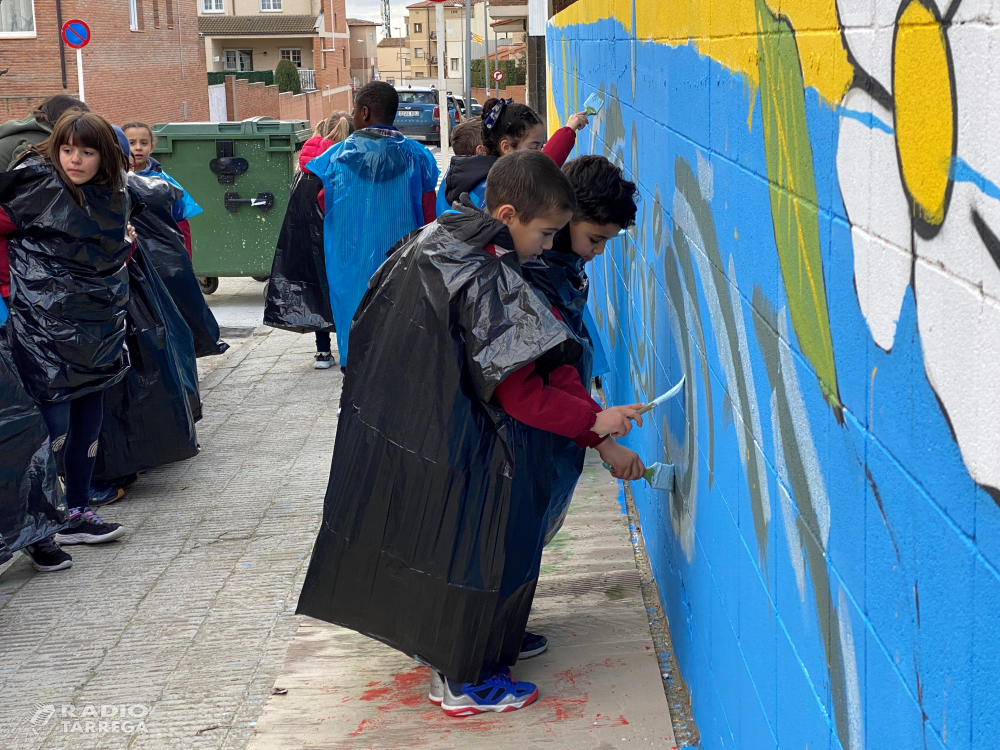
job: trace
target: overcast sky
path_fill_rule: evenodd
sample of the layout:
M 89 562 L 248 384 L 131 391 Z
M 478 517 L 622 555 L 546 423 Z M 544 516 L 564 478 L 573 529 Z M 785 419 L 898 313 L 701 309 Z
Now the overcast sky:
M 381 2 L 377 0 L 347 0 L 346 6 L 348 18 L 358 18 L 381 22 Z M 400 34 L 405 33 L 403 20 L 407 12 L 405 7 L 416 0 L 410 0 L 406 2 L 397 2 L 393 0 L 391 4 L 391 21 L 393 28 L 393 35 L 398 36 L 396 29 L 401 29 Z

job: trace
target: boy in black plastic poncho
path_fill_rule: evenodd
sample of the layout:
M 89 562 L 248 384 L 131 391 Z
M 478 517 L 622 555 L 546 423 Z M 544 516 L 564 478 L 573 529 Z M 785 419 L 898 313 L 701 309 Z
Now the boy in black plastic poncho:
M 575 365 L 583 352 L 579 340 L 521 276 L 520 263 L 539 256 L 574 213 L 573 187 L 549 157 L 524 150 L 499 159 L 490 176 L 487 214 L 474 209 L 451 211 L 401 245 L 372 278 L 351 327 L 352 366 L 348 371 L 322 524 L 297 612 L 358 630 L 418 659 L 449 679 L 430 697 L 452 716 L 517 710 L 538 698 L 534 684 L 513 681 L 509 668 L 517 659 L 536 584 L 541 553 L 541 530 L 551 494 L 552 434 L 562 435 L 597 448 L 623 479 L 637 478 L 645 468 L 634 453 L 599 436 L 627 434 L 640 405 L 601 410 L 582 385 Z

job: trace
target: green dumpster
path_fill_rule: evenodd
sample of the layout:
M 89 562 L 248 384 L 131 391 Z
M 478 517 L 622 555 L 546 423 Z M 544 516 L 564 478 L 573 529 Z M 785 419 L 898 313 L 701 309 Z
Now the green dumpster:
M 219 277 L 253 277 L 263 281 L 270 273 L 277 240 L 286 209 L 299 149 L 312 134 L 309 121 L 279 121 L 269 117 L 256 117 L 240 122 L 214 123 L 167 123 L 154 126 L 157 143 L 153 153 L 164 169 L 188 191 L 205 212 L 190 220 L 194 268 L 208 294 L 216 290 Z

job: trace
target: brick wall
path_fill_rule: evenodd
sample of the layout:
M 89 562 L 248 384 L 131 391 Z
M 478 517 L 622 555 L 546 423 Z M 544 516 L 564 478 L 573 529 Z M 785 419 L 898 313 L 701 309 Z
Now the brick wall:
M 322 95 L 322 109 L 325 116 L 337 110 L 351 111 L 350 73 L 349 69 L 350 61 L 347 38 L 337 37 L 331 38 L 325 37 L 316 40 L 314 48 L 316 64 L 316 84 Z M 323 0 L 324 16 L 327 31 L 343 34 L 347 33 L 345 0 Z M 333 50 L 321 53 L 321 42 L 324 49 Z M 333 27 L 336 18 L 336 28 Z
M 665 461 L 677 469 L 672 493 L 631 482 L 647 550 L 666 609 L 681 674 L 666 662 L 669 679 L 688 685 L 703 750 L 997 748 L 1000 683 L 1000 166 L 996 141 L 1000 94 L 1000 5 L 830 0 L 779 3 L 748 0 L 635 2 L 579 0 L 553 19 L 547 31 L 551 127 L 599 92 L 606 106 L 578 139 L 577 151 L 601 154 L 620 164 L 640 189 L 636 225 L 591 265 L 593 313 L 609 352 L 605 392 L 615 405 L 649 400 L 684 378 L 683 392 L 624 439 L 646 462 Z
M 209 117 L 204 45 L 197 32 L 196 0 L 171 0 L 172 16 L 167 16 L 167 0 L 156 0 L 160 28 L 154 27 L 154 0 L 142 1 L 142 31 L 130 31 L 127 2 L 88 2 L 84 0 L 62 0 L 63 21 L 79 17 L 90 25 L 94 40 L 83 51 L 86 100 L 91 109 L 118 123 L 131 119 L 140 119 L 151 123 L 183 120 L 186 101 L 188 120 L 205 120 Z M 77 94 L 76 53 L 70 48 L 65 49 L 67 85 L 63 88 L 60 64 L 58 27 L 54 0 L 34 0 L 37 37 L 25 39 L 5 38 L 0 48 L 0 70 L 7 68 L 0 91 L 3 96 L 43 97 L 60 93 Z M 22 117 L 26 112 L 14 112 L 16 100 L 10 100 L 11 116 Z
M 237 79 L 233 76 L 226 76 L 227 105 L 227 119 L 243 120 L 258 116 L 267 116 L 282 120 L 308 120 L 314 126 L 325 118 L 322 92 L 315 91 L 294 95 L 290 92 L 279 93 L 277 86 L 260 83 L 250 83 L 243 79 Z

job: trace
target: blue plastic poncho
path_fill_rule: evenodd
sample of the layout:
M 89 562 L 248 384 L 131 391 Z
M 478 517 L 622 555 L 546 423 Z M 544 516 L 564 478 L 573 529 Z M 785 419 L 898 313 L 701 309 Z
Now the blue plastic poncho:
M 325 189 L 324 241 L 327 273 L 341 365 L 346 367 L 348 356 L 348 340 L 352 319 L 366 290 L 369 279 L 385 259 L 387 251 L 406 235 L 424 224 L 422 195 L 435 190 L 439 174 L 435 158 L 425 147 L 400 135 L 381 135 L 362 129 L 306 164 L 306 168 L 321 178 Z
M 189 219 L 202 213 L 203 210 L 180 184 L 164 171 L 158 161 L 149 156 L 146 168 L 137 174 L 144 177 L 156 176 L 164 179 L 181 190 L 182 194 L 181 198 L 172 205 L 172 218 L 178 222 Z
M 6 306 L 0 297 L 0 325 L 6 322 L 8 315 L 8 311 Z

